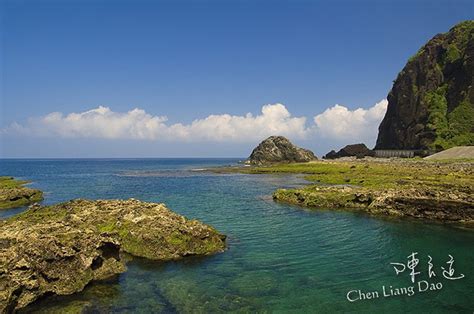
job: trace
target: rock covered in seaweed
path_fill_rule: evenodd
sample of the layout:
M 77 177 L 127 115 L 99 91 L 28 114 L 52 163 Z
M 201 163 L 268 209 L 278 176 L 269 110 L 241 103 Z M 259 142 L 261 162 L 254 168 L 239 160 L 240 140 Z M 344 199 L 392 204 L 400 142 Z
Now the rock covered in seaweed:
M 344 208 L 364 212 L 375 215 L 382 215 L 428 219 L 442 221 L 448 223 L 459 223 L 474 226 L 474 211 L 472 194 L 464 191 L 433 191 L 429 189 L 417 187 L 403 190 L 394 188 L 378 190 L 357 187 L 341 186 L 316 186 L 309 189 L 279 189 L 273 195 L 273 200 L 307 207 L 327 209 L 327 208 L 344 209 Z
M 0 177 L 0 209 L 6 209 L 23 206 L 37 202 L 41 201 L 43 198 L 43 193 L 38 190 L 30 188 L 23 186 L 29 182 L 25 181 L 16 180 L 12 177 L 7 177 L 3 176 L 5 177 Z
M 274 163 L 304 162 L 312 161 L 317 159 L 313 152 L 309 150 L 298 147 L 290 142 L 288 139 L 282 136 L 270 136 L 270 137 L 261 142 L 252 152 L 247 161 L 248 164 L 258 165 Z
M 155 260 L 170 260 L 192 255 L 208 255 L 225 250 L 225 236 L 219 233 L 215 229 L 196 220 L 190 220 L 169 210 L 163 204 L 149 203 L 131 199 L 129 200 L 75 200 L 52 206 L 32 206 L 25 212 L 6 220 L 0 221 L 0 312 L 7 312 L 22 308 L 44 295 L 51 294 L 66 295 L 81 291 L 89 282 L 107 278 L 126 270 L 123 252 Z

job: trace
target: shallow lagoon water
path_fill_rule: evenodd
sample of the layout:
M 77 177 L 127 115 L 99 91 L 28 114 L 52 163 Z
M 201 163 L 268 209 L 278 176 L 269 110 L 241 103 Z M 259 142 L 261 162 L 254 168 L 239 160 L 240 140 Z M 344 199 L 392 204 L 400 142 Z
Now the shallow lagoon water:
M 46 298 L 29 307 L 28 312 L 61 312 L 68 308 L 82 308 L 92 312 L 227 312 L 231 311 L 246 312 L 388 312 L 472 313 L 474 306 L 474 249 L 474 231 L 456 227 L 410 220 L 382 219 L 351 212 L 328 210 L 312 211 L 273 202 L 270 195 L 277 187 L 291 187 L 305 182 L 301 177 L 284 175 L 221 175 L 192 170 L 214 166 L 234 164 L 238 160 L 228 159 L 71 159 L 67 160 L 1 160 L 0 173 L 33 181 L 30 186 L 44 190 L 46 205 L 75 198 L 103 199 L 108 198 L 136 198 L 144 201 L 163 202 L 171 209 L 190 218 L 195 218 L 212 225 L 228 236 L 228 251 L 209 257 L 187 259 L 175 262 L 160 263 L 134 258 L 129 263 L 127 272 L 107 281 L 91 284 L 81 293 L 71 296 Z M 412 252 L 419 252 L 420 263 L 416 269 L 421 272 L 417 280 L 442 283 L 443 289 L 407 295 L 383 297 L 381 288 L 414 286 L 407 271 L 397 276 L 390 262 L 405 262 Z M 363 291 L 378 291 L 381 297 L 370 300 L 350 302 L 346 299 L 347 291 L 359 289 Z M 465 274 L 461 280 L 448 280 L 442 277 L 441 266 L 447 267 L 448 253 L 454 257 L 456 274 Z M 427 255 L 431 255 L 437 276 L 429 280 Z M 23 208 L 0 212 L 1 217 L 19 213 Z

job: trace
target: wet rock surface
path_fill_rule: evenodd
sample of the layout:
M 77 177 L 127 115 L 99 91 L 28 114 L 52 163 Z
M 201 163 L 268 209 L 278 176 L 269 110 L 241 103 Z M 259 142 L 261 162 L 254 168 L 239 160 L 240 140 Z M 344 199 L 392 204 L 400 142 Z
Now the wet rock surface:
M 172 260 L 194 255 L 208 255 L 223 251 L 225 247 L 225 236 L 219 233 L 215 229 L 196 220 L 190 220 L 169 210 L 163 204 L 149 203 L 131 199 L 129 200 L 75 200 L 52 206 L 33 205 L 25 212 L 6 220 L 0 221 L 0 312 L 9 312 L 23 308 L 41 297 L 49 295 L 67 295 L 80 291 L 91 281 L 104 279 L 126 271 L 126 259 L 124 253 L 159 261 Z
M 403 216 L 449 222 L 461 223 L 465 225 L 474 226 L 474 163 L 470 161 L 432 161 L 420 159 L 394 158 L 389 159 L 368 157 L 362 159 L 354 157 L 342 157 L 335 160 L 322 160 L 309 163 L 289 164 L 279 164 L 263 166 L 220 169 L 220 171 L 236 172 L 252 174 L 302 174 L 309 184 L 295 188 L 282 188 L 273 193 L 273 200 L 318 209 L 342 209 L 363 211 L 372 214 L 378 214 L 392 216 Z
M 418 218 L 474 225 L 474 200 L 472 196 L 472 189 L 460 190 L 445 192 L 417 188 L 401 189 L 372 190 L 355 187 L 314 187 L 310 189 L 294 190 L 279 189 L 273 195 L 274 200 L 308 207 L 326 209 L 330 208 L 360 210 L 370 214 Z
M 25 181 L 16 180 L 12 177 L 0 177 L 0 209 L 6 209 L 23 206 L 37 202 L 43 200 L 43 195 L 41 191 L 33 189 L 23 186 L 29 182 Z

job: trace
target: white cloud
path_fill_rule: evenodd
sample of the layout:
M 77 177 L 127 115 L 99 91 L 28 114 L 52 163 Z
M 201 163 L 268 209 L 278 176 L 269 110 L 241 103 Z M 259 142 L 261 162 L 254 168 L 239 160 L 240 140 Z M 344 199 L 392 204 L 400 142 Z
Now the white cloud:
M 368 144 L 374 143 L 378 131 L 378 127 L 386 112 L 388 101 L 384 99 L 367 109 L 359 108 L 354 110 L 350 110 L 346 107 L 341 105 L 336 105 L 327 109 L 322 113 L 314 117 L 315 129 L 317 134 L 327 138 L 349 142 L 368 142 Z
M 359 108 L 353 111 L 339 104 L 327 109 L 322 113 L 314 117 L 314 125 L 306 126 L 306 117 L 293 117 L 283 104 L 271 104 L 263 106 L 260 114 L 232 115 L 227 114 L 211 115 L 201 119 L 197 119 L 188 124 L 177 123 L 169 124 L 166 116 L 155 116 L 137 108 L 127 112 L 114 112 L 110 108 L 101 106 L 85 112 L 64 114 L 58 112 L 54 112 L 42 117 L 28 119 L 25 124 L 14 123 L 0 132 L 4 134 L 19 134 L 31 136 L 73 138 L 134 139 L 167 141 L 198 141 L 217 142 L 221 141 L 242 142 L 256 142 L 271 135 L 281 135 L 286 136 L 293 140 L 298 139 L 313 139 L 321 137 L 348 142 L 361 141 L 371 142 L 375 140 L 378 126 L 386 111 L 387 101 L 383 100 L 368 109 Z
M 219 115 L 211 115 L 206 118 L 193 121 L 191 125 L 183 127 L 189 132 L 188 138 L 196 137 L 205 140 L 260 140 L 265 137 L 276 134 L 283 135 L 294 138 L 305 138 L 308 132 L 305 126 L 306 122 L 306 117 L 291 117 L 291 115 L 284 105 L 280 104 L 262 106 L 261 115 L 253 116 L 250 112 L 244 116 L 232 116 L 227 114 Z
M 8 132 L 15 131 L 23 134 L 41 136 L 57 136 L 66 138 L 77 137 L 104 138 L 109 139 L 124 138 L 147 139 L 153 139 L 161 130 L 166 129 L 166 117 L 158 116 L 152 116 L 140 109 L 134 109 L 126 113 L 119 113 L 111 111 L 108 107 L 98 106 L 100 107 L 80 113 L 71 113 L 67 115 L 58 112 L 54 112 L 39 118 L 30 118 L 27 122 L 25 126 L 15 123 L 10 126 Z
M 284 105 L 280 104 L 264 105 L 260 115 L 253 116 L 250 112 L 243 116 L 235 116 L 227 114 L 217 115 L 211 115 L 203 119 L 198 119 L 187 125 L 179 123 L 168 125 L 166 116 L 153 116 L 140 109 L 134 109 L 125 113 L 113 112 L 110 108 L 102 106 L 82 113 L 72 113 L 65 115 L 58 112 L 54 112 L 39 118 L 30 118 L 25 125 L 14 123 L 4 130 L 5 133 L 18 133 L 36 136 L 54 136 L 66 138 L 95 138 L 118 139 L 130 139 L 200 141 L 255 141 L 274 134 L 278 134 L 294 138 L 303 138 L 309 133 L 305 125 L 306 117 L 292 117 Z

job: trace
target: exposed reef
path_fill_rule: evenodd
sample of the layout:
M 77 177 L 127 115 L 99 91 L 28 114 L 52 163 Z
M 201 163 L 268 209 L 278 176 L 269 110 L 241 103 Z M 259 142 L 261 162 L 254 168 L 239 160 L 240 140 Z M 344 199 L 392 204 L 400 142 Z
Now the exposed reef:
M 25 212 L 0 222 L 0 312 L 11 312 L 24 307 L 43 296 L 54 294 L 59 295 L 67 295 L 80 291 L 91 281 L 104 279 L 126 271 L 125 253 L 160 261 L 172 260 L 193 255 L 208 255 L 223 251 L 225 247 L 225 236 L 219 233 L 215 229 L 196 220 L 190 220 L 169 210 L 163 204 L 149 203 L 132 199 L 128 200 L 75 200 L 51 206 L 33 205 Z
M 236 167 L 216 169 L 217 172 L 237 172 L 253 174 L 289 173 L 298 174 L 303 174 L 310 184 L 297 189 L 279 189 L 273 195 L 273 200 L 317 209 L 343 209 L 361 211 L 371 214 L 378 215 L 403 216 L 436 220 L 443 222 L 454 222 L 469 225 L 474 225 L 474 161 L 456 161 L 436 162 L 420 159 L 381 159 L 371 158 L 357 159 L 352 156 L 353 160 L 317 161 L 311 163 L 287 164 L 240 168 Z
M 43 198 L 43 193 L 38 190 L 29 188 L 24 186 L 26 184 L 30 182 L 17 180 L 12 177 L 2 176 L 0 179 L 0 209 L 6 209 L 24 206 L 37 202 L 41 201 Z
M 451 191 L 432 191 L 428 189 L 413 188 L 409 189 L 390 189 L 378 190 L 349 187 L 322 187 L 312 186 L 311 188 L 291 190 L 279 189 L 272 195 L 275 200 L 302 206 L 324 209 L 329 208 L 359 210 L 376 215 L 405 216 L 415 218 L 433 219 L 448 222 L 454 222 L 474 224 L 474 203 L 469 191 L 465 190 Z

